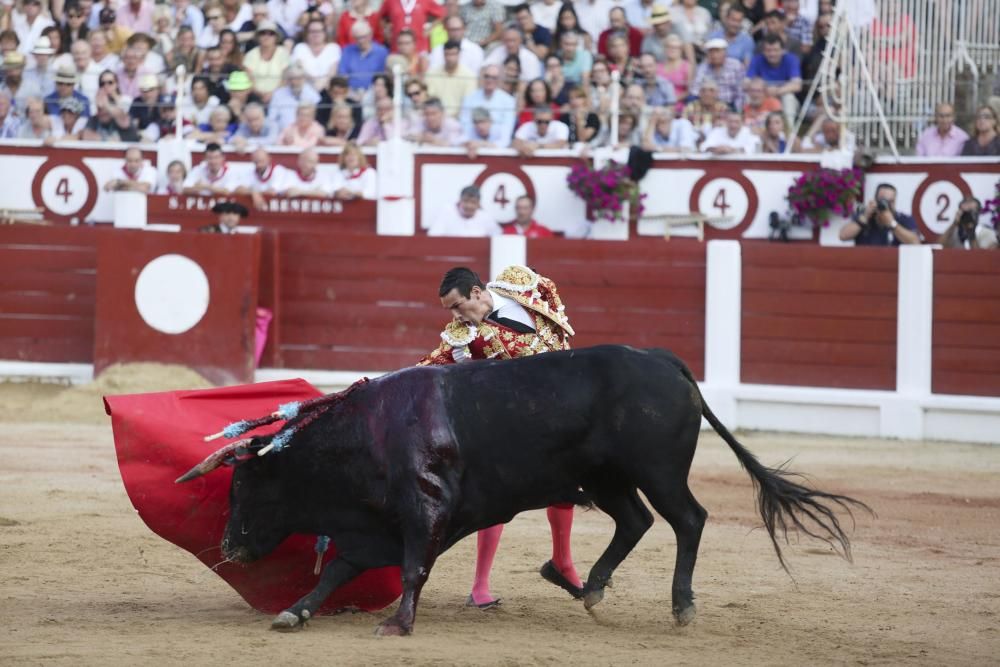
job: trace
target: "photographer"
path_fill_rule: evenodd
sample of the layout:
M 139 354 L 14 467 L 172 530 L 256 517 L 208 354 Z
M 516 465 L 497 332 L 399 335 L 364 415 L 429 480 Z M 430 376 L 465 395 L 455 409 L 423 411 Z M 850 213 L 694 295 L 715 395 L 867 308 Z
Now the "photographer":
M 939 238 L 938 242 L 945 248 L 988 249 L 997 247 L 997 232 L 988 224 L 980 224 L 981 204 L 976 198 L 970 196 L 963 199 L 960 204 L 954 221 Z
M 876 188 L 875 199 L 869 202 L 853 216 L 852 221 L 843 226 L 838 234 L 841 241 L 855 240 L 855 246 L 898 246 L 904 244 L 920 244 L 920 240 L 914 220 L 911 216 L 895 211 L 896 188 L 888 184 L 881 184 Z

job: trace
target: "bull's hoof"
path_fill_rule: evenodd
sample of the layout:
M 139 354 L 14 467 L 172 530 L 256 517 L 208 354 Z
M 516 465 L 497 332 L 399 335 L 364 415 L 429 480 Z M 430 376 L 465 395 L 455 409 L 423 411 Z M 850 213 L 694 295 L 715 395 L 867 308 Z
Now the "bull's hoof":
M 696 607 L 694 603 L 692 603 L 680 611 L 674 610 L 674 614 L 676 621 L 679 626 L 685 626 L 691 623 L 694 619 L 696 615 Z
M 283 611 L 271 621 L 271 629 L 280 632 L 292 632 L 301 630 L 304 624 L 297 615 L 289 611 Z
M 584 608 L 588 611 L 602 601 L 604 596 L 604 588 L 599 588 L 601 589 L 587 590 L 583 597 Z
M 375 632 L 376 636 L 384 637 L 393 636 L 409 636 L 412 632 L 412 628 L 408 628 L 404 627 L 392 619 L 388 619 L 377 626 Z

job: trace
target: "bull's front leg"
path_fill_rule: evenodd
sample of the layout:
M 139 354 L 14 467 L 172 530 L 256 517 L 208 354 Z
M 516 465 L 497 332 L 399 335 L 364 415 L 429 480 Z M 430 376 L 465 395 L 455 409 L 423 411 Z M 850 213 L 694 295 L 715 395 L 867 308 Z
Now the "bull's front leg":
M 276 616 L 272 621 L 271 629 L 276 631 L 287 632 L 301 629 L 306 621 L 310 619 L 333 591 L 349 582 L 361 573 L 363 569 L 348 562 L 339 557 L 332 560 L 324 567 L 317 586 L 293 605 Z
M 403 592 L 399 607 L 394 615 L 381 623 L 376 629 L 376 634 L 380 636 L 404 636 L 412 633 L 417 605 L 422 588 L 426 582 L 437 556 L 442 539 L 442 524 L 431 527 L 425 535 L 408 537 L 405 541 L 403 561 L 401 571 Z

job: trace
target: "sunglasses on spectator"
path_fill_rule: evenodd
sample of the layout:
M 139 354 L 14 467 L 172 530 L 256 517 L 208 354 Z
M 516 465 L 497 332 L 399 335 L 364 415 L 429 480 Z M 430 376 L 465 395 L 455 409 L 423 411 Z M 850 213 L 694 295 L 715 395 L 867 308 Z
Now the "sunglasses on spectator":
M 415 89 L 413 90 L 407 91 L 406 95 L 411 98 L 421 94 L 423 91 L 420 89 Z
M 988 119 L 992 120 L 996 117 L 991 113 L 987 112 L 982 112 L 977 114 L 977 118 L 982 119 Z
M 224 17 L 220 14 L 215 14 L 207 16 L 208 20 L 212 20 L 221 19 Z
M 80 13 L 71 12 L 67 14 L 69 19 L 76 19 L 81 18 L 84 16 Z
M 486 74 L 488 75 L 483 75 L 483 78 L 487 80 L 499 80 L 500 77 L 496 75 L 490 75 Z
M 116 81 L 112 79 L 106 79 L 99 82 L 101 86 L 114 85 L 116 84 Z
M 550 124 L 551 120 L 549 119 L 537 119 L 535 122 L 536 125 L 546 125 Z

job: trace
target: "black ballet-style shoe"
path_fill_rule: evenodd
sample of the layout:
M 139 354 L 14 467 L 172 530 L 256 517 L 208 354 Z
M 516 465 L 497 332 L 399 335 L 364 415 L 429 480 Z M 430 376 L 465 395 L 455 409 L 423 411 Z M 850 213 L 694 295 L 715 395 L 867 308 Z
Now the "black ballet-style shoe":
M 465 605 L 467 607 L 474 607 L 483 611 L 496 609 L 500 607 L 503 599 L 499 598 L 480 604 L 475 602 L 471 594 L 467 598 Z
M 541 568 L 539 572 L 542 577 L 547 581 L 567 591 L 573 598 L 578 600 L 583 598 L 584 594 L 583 588 L 575 586 L 567 579 L 566 579 L 550 559 Z

